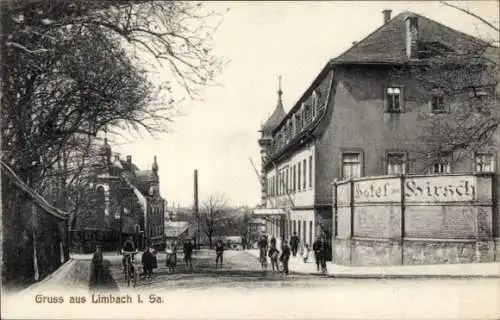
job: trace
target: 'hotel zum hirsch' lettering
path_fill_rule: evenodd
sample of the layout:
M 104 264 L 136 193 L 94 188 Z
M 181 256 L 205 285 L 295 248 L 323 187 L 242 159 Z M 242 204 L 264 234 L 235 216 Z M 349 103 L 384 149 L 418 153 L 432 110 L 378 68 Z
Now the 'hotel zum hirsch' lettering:
M 475 197 L 476 188 L 475 177 L 465 176 L 447 176 L 443 177 L 425 177 L 407 178 L 404 182 L 405 201 L 432 202 L 453 202 L 472 201 Z M 354 188 L 354 198 L 356 202 L 397 202 L 401 201 L 401 180 L 397 178 L 384 179 L 373 181 L 360 181 L 355 183 Z

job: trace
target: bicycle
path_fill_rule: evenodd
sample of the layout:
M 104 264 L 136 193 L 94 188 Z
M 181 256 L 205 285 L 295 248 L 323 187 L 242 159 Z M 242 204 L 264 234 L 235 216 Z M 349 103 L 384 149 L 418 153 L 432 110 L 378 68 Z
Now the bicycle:
M 127 281 L 127 286 L 130 286 L 131 281 L 132 283 L 134 288 L 136 286 L 137 282 L 137 268 L 135 264 L 134 259 L 135 253 L 136 255 L 138 251 L 130 252 L 122 251 L 123 256 L 124 254 L 125 264 L 124 268 L 125 278 L 126 283 Z

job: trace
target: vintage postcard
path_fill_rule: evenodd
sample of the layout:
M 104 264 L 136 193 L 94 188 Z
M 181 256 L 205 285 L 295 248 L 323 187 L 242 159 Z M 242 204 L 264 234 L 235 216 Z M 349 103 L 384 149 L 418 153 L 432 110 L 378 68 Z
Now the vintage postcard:
M 0 2 L 1 25 L 1 234 L 1 319 L 500 319 L 500 202 L 499 5 L 497 1 L 176 1 L 4 0 Z

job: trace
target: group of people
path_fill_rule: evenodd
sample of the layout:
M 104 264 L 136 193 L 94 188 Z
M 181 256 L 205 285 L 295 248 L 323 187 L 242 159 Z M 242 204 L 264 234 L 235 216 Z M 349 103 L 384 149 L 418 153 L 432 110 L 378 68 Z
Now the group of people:
M 280 266 L 279 262 L 281 262 L 283 272 L 288 275 L 289 269 L 289 262 L 290 256 L 296 257 L 300 247 L 300 240 L 295 231 L 290 239 L 290 246 L 283 240 L 281 246 L 281 256 L 276 244 L 276 240 L 273 236 L 268 242 L 268 237 L 264 234 L 258 242 L 260 262 L 263 270 L 267 270 L 267 257 L 270 258 L 272 270 L 279 272 L 280 270 Z M 324 238 L 318 237 L 312 245 L 312 250 L 314 253 L 317 270 L 326 273 L 327 269 L 326 261 L 329 250 L 329 245 Z M 307 263 L 309 259 L 310 248 L 308 244 L 304 244 L 301 248 L 301 256 L 304 262 Z
M 282 266 L 282 270 L 284 274 L 288 274 L 289 270 L 288 265 L 291 253 L 291 249 L 285 241 L 282 241 L 281 248 L 281 255 L 276 244 L 276 240 L 273 236 L 268 243 L 268 236 L 263 235 L 258 243 L 260 255 L 259 260 L 260 258 L 261 267 L 264 271 L 267 270 L 267 257 L 270 258 L 272 270 L 276 272 L 280 272 L 280 261 Z

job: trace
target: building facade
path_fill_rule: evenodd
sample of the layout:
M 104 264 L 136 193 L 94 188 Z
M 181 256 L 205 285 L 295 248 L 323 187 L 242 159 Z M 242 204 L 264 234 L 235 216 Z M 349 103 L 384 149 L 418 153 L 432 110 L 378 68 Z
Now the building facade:
M 382 26 L 339 56 L 329 61 L 286 115 L 283 109 L 280 89 L 278 106 L 260 130 L 261 134 L 262 196 L 261 207 L 253 212 L 268 220 L 266 232 L 277 237 L 289 239 L 291 233 L 297 232 L 302 242 L 310 243 L 318 236 L 323 236 L 331 241 L 335 236 L 334 232 L 337 221 L 332 212 L 332 184 L 336 181 L 346 180 L 367 176 L 410 174 L 484 173 L 497 175 L 499 166 L 498 152 L 499 148 L 498 139 L 491 145 L 484 145 L 464 155 L 447 152 L 446 146 L 438 146 L 439 153 L 424 148 L 432 145 L 423 138 L 432 129 L 431 124 L 444 117 L 451 117 L 464 99 L 438 90 L 426 92 L 415 76 L 413 67 L 422 64 L 444 47 L 448 53 L 462 53 L 479 44 L 484 44 L 480 40 L 452 29 L 420 15 L 405 11 L 391 19 L 390 10 L 385 10 Z M 480 80 L 471 92 L 482 92 L 478 99 L 492 95 L 495 87 Z M 498 49 L 486 45 L 485 55 L 492 53 L 498 59 Z M 495 233 L 498 238 L 498 225 Z
M 82 207 L 70 224 L 72 247 L 77 250 L 87 252 L 92 251 L 96 244 L 100 244 L 105 250 L 117 250 L 127 237 L 132 237 L 138 247 L 143 248 L 147 245 L 162 247 L 164 243 L 164 199 L 160 196 L 159 169 L 155 156 L 151 170 L 140 170 L 132 161 L 132 156 L 128 155 L 124 161 L 116 154 L 113 160 L 111 148 L 106 141 L 100 153 L 102 164 L 94 175 L 87 191 L 88 197 L 87 205 Z

